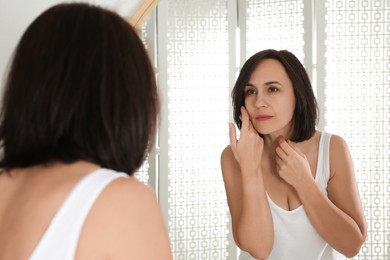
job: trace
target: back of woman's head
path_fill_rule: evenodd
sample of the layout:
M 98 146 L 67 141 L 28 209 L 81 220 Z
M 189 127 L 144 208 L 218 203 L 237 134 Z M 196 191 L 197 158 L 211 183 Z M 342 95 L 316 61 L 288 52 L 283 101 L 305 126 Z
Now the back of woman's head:
M 58 161 L 69 163 L 79 160 L 86 160 L 102 166 L 131 174 L 141 165 L 154 142 L 159 105 L 154 71 L 144 47 L 136 32 L 126 21 L 113 12 L 89 4 L 74 3 L 56 5 L 43 13 L 27 28 L 15 51 L 6 83 L 0 125 L 0 137 L 4 151 L 4 156 L 0 163 L 0 167 L 8 169 L 18 167 L 25 167 Z

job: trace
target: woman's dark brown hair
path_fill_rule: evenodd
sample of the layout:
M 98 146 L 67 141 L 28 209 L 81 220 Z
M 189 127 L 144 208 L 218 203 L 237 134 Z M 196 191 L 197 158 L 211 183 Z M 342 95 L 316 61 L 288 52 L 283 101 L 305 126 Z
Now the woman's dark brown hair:
M 59 161 L 67 163 L 83 160 L 98 164 L 103 167 L 132 174 L 139 168 L 153 145 L 159 108 L 159 103 L 154 71 L 144 47 L 136 32 L 125 20 L 115 13 L 99 7 L 80 3 L 58 4 L 49 9 L 36 18 L 23 35 L 15 51 L 6 83 L 0 121 L 0 138 L 4 151 L 0 166 L 5 169 L 25 167 Z
M 265 59 L 273 59 L 279 61 L 283 66 L 288 76 L 292 83 L 296 100 L 296 105 L 293 117 L 293 128 L 292 135 L 290 139 L 295 142 L 301 142 L 307 140 L 312 137 L 315 132 L 315 127 L 317 122 L 318 112 L 318 108 L 317 103 L 307 72 L 295 55 L 288 51 L 284 50 L 279 51 L 268 49 L 259 52 L 255 54 L 246 61 L 241 70 L 232 92 L 233 116 L 238 128 L 241 128 L 240 109 L 244 104 L 245 100 L 244 89 L 248 82 L 251 75 L 257 66 Z

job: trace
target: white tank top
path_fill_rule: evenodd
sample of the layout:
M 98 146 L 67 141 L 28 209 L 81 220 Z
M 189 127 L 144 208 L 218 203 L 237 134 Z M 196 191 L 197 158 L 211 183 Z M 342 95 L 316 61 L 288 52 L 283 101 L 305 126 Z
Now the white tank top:
M 95 171 L 82 178 L 73 189 L 64 202 L 52 220 L 31 256 L 28 260 L 73 260 L 75 255 L 80 233 L 86 218 L 90 210 L 94 204 L 97 198 L 105 187 L 112 181 L 120 177 L 128 177 L 126 173 L 121 173 L 111 170 L 102 168 Z
M 323 240 L 312 225 L 302 205 L 295 209 L 290 211 L 284 209 L 275 204 L 267 194 L 267 196 L 273 218 L 274 228 L 274 244 L 268 260 L 335 260 L 346 259 L 343 255 L 339 253 Z M 329 161 L 329 146 L 331 135 L 323 132 L 321 135 L 318 152 L 317 167 L 315 178 L 317 184 L 325 195 L 327 195 L 327 185 L 330 176 Z M 241 251 L 239 260 L 250 260 L 255 259 L 247 252 Z

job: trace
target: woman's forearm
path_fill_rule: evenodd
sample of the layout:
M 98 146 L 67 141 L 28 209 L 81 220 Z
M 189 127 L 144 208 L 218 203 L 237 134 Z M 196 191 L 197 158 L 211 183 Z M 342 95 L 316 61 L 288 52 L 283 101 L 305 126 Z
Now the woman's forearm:
M 253 256 L 259 259 L 266 259 L 272 250 L 274 235 L 272 217 L 269 206 L 261 175 L 257 174 L 248 174 L 244 172 L 242 174 L 242 203 L 240 215 L 234 228 L 236 242 L 241 249 L 248 252 Z
M 360 229 L 356 221 L 350 216 L 337 207 L 330 199 L 323 194 L 318 186 L 314 182 L 310 185 L 308 185 L 298 193 L 307 214 L 311 222 L 321 237 L 335 249 L 346 256 L 351 257 L 355 256 L 359 251 L 361 246 L 365 240 L 365 231 Z

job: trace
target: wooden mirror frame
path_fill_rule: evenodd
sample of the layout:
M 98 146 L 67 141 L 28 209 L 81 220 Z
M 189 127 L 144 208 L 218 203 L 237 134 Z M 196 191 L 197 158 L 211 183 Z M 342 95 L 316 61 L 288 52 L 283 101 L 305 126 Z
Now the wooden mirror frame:
M 128 20 L 133 27 L 139 32 L 143 24 L 152 11 L 154 10 L 157 5 L 159 1 L 160 0 L 141 0 L 141 2 L 133 14 Z

